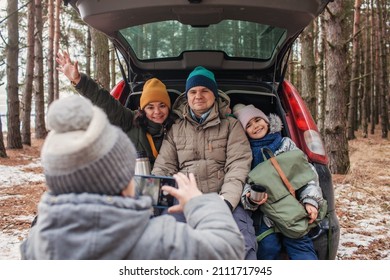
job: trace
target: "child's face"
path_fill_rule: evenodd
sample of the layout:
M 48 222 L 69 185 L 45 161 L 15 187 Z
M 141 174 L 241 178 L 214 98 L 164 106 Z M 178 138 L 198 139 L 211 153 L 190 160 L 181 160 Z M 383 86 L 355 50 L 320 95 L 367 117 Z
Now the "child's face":
M 255 117 L 250 120 L 245 128 L 246 132 L 251 139 L 260 139 L 264 137 L 268 132 L 268 125 L 263 119 L 259 117 Z

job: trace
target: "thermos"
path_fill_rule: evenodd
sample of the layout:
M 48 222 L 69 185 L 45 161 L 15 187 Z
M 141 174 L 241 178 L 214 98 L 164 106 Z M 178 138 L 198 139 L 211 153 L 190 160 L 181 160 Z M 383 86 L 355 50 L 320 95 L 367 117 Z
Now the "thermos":
M 150 175 L 151 171 L 151 168 L 149 159 L 147 156 L 145 151 L 138 151 L 137 153 L 137 157 L 135 167 L 135 174 L 138 175 Z

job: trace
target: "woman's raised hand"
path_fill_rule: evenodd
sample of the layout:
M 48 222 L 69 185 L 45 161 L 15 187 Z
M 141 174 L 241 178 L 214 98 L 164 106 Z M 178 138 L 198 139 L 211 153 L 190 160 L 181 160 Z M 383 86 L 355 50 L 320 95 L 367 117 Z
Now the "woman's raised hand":
M 60 50 L 57 54 L 56 60 L 58 64 L 57 68 L 56 69 L 60 72 L 61 72 L 75 85 L 76 85 L 80 82 L 81 78 L 81 76 L 78 69 L 78 61 L 76 60 L 73 64 L 67 51 L 62 51 Z

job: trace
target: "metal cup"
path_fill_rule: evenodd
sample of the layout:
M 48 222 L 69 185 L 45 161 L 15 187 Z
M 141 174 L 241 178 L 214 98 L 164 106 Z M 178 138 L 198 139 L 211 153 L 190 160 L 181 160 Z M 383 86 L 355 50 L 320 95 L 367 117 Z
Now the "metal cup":
M 251 185 L 250 195 L 250 199 L 253 201 L 260 201 L 265 198 L 266 192 L 266 188 L 264 186 L 258 185 Z

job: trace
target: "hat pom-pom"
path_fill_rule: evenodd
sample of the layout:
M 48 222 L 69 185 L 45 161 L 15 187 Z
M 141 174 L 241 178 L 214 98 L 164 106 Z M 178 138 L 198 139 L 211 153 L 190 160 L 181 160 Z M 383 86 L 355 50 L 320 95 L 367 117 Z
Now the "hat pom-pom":
M 75 96 L 66 97 L 55 101 L 50 105 L 47 116 L 47 124 L 49 129 L 61 133 L 80 130 L 86 130 L 91 122 L 93 115 L 93 107 L 92 103 L 88 100 L 79 96 L 73 95 Z
M 268 117 L 269 121 L 269 126 L 270 130 L 269 131 L 270 134 L 280 132 L 282 129 L 283 128 L 283 124 L 280 117 L 278 115 L 270 113 Z
M 242 108 L 246 107 L 246 105 L 240 103 L 236 104 L 233 108 L 233 113 L 235 113 L 242 109 Z

